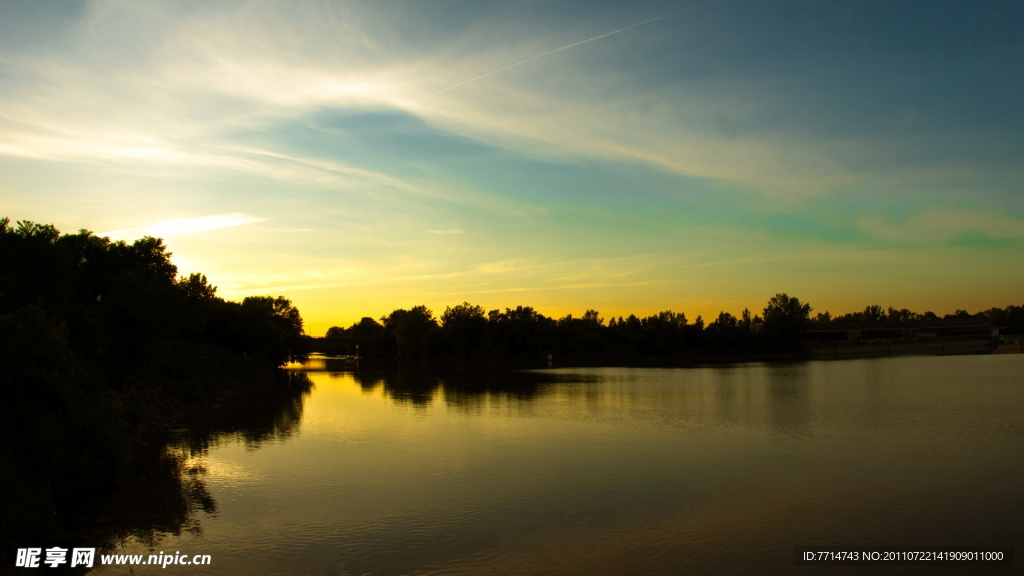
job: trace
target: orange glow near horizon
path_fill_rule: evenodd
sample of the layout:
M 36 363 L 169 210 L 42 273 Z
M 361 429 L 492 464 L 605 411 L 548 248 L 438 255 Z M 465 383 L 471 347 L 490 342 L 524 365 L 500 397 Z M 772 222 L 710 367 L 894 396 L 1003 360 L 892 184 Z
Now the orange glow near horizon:
M 566 21 L 545 5 L 482 4 L 452 9 L 411 3 L 399 10 L 329 3 L 144 3 L 110 0 L 63 11 L 27 3 L 0 4 L 0 74 L 5 81 L 0 97 L 0 196 L 6 217 L 53 224 L 65 232 L 85 228 L 128 241 L 148 234 L 164 239 L 182 274 L 202 272 L 228 300 L 253 295 L 285 296 L 300 307 L 310 334 L 423 303 L 436 313 L 465 301 L 490 309 L 527 305 L 552 318 L 594 309 L 606 318 L 671 310 L 710 322 L 721 311 L 758 313 L 780 291 L 838 316 L 874 304 L 942 314 L 1019 304 L 1024 280 L 1024 177 L 1016 151 L 1024 148 L 1021 108 L 1006 77 L 1019 61 L 1015 45 L 988 31 L 1009 21 L 1001 11 L 972 5 L 970 19 L 922 9 L 916 16 L 939 30 L 975 23 L 952 36 L 875 29 L 846 10 L 826 10 L 812 18 L 753 3 L 742 11 L 709 1 L 669 14 L 653 4 L 595 6 Z M 898 59 L 856 41 L 881 34 Z

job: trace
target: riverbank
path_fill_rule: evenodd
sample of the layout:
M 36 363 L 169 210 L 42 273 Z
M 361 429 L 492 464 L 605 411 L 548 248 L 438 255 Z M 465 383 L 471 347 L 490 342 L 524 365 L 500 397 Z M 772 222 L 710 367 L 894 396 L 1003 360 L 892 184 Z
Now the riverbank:
M 810 360 L 836 360 L 898 356 L 934 356 L 1024 353 L 1024 341 L 1019 339 L 1007 344 L 1000 344 L 991 340 L 959 340 L 920 342 L 901 342 L 881 344 L 854 344 L 830 346 L 815 346 L 792 352 L 753 352 L 742 354 L 705 354 L 669 359 L 662 358 L 630 359 L 613 358 L 604 362 L 551 356 L 548 360 L 529 363 L 496 362 L 485 359 L 455 362 L 446 359 L 434 360 L 423 359 L 402 362 L 345 355 L 311 354 L 306 369 L 311 365 L 326 371 L 380 371 L 408 365 L 423 369 L 432 369 L 440 373 L 462 370 L 475 370 L 500 368 L 512 370 L 583 367 L 653 367 L 678 368 L 723 365 L 757 362 L 790 362 Z
M 998 350 L 1004 353 L 1021 351 L 1020 345 L 999 349 L 992 340 L 951 340 L 949 341 L 912 342 L 900 342 L 876 344 L 860 344 L 812 347 L 807 349 L 805 358 L 810 359 L 844 359 L 918 355 L 929 356 L 991 354 Z

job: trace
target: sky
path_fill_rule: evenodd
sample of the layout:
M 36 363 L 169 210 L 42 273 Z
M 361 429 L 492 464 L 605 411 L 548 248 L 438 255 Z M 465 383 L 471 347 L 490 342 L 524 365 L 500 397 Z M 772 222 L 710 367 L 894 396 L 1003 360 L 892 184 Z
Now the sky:
M 163 238 L 180 273 L 203 272 L 226 299 L 283 294 L 301 310 L 309 334 L 424 303 L 436 313 L 465 301 L 489 309 L 529 305 L 554 318 L 595 308 L 606 318 L 671 310 L 710 321 L 720 311 L 760 310 L 779 291 L 836 315 L 874 304 L 942 313 L 1024 304 L 1024 33 L 1024 2 L 722 0 L 675 2 L 385 0 L 365 1 L 0 1 L 0 216 L 53 224 L 64 233 L 85 229 L 114 239 Z

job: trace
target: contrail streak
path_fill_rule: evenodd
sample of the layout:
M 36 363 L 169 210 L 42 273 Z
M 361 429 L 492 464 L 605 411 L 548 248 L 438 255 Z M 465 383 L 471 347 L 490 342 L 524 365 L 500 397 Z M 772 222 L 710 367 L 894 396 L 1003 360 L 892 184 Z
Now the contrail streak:
M 453 89 L 475 81 L 527 63 L 554 53 L 565 50 L 600 39 L 640 26 L 665 18 L 665 16 L 660 16 L 640 22 L 587 39 L 554 49 L 549 51 L 515 63 L 481 75 L 450 86 L 431 94 L 433 96 Z

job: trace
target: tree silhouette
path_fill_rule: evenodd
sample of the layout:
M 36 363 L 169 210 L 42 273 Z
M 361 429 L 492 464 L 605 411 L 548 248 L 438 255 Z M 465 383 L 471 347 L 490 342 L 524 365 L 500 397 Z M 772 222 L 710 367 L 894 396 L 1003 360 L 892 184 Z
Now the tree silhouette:
M 216 296 L 217 287 L 210 285 L 205 275 L 198 273 L 192 273 L 188 278 L 182 277 L 176 282 L 178 286 L 188 300 L 195 302 L 208 302 L 214 300 Z
M 441 322 L 445 340 L 445 346 L 453 357 L 464 359 L 480 351 L 483 346 L 488 320 L 482 307 L 465 302 L 454 307 L 448 307 L 442 315 Z
M 772 297 L 763 311 L 764 321 L 763 336 L 768 339 L 769 346 L 784 349 L 794 349 L 799 347 L 802 334 L 809 321 L 809 316 L 812 309 L 809 304 L 801 303 L 797 297 L 791 297 L 784 293 L 779 293 Z
M 862 320 L 866 322 L 879 322 L 885 320 L 886 314 L 882 307 L 878 305 L 870 305 L 864 308 Z
M 424 356 L 428 334 L 437 329 L 438 325 L 431 310 L 422 304 L 409 310 L 401 309 L 395 310 L 381 320 L 397 351 L 398 356 L 408 358 Z
M 246 325 L 245 339 L 248 350 L 252 350 L 272 360 L 278 365 L 303 359 L 306 355 L 306 348 L 303 329 L 303 322 L 299 311 L 286 297 L 253 296 L 243 299 L 241 321 Z
M 87 230 L 62 235 L 54 226 L 2 218 L 0 226 L 0 350 L 14 359 L 0 373 L 0 389 L 7 401 L 0 403 L 0 437 L 20 439 L 0 449 L 0 478 L 4 535 L 13 527 L 23 535 L 42 530 L 64 504 L 114 481 L 136 449 L 155 432 L 173 426 L 185 407 L 210 404 L 227 378 L 256 381 L 272 373 L 271 367 L 302 357 L 304 338 L 300 312 L 284 297 L 252 297 L 241 303 L 224 301 L 202 273 L 179 278 L 163 240 L 147 236 L 130 243 L 96 236 Z

